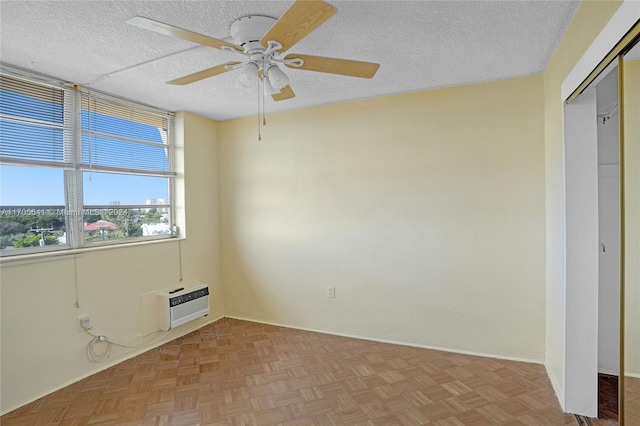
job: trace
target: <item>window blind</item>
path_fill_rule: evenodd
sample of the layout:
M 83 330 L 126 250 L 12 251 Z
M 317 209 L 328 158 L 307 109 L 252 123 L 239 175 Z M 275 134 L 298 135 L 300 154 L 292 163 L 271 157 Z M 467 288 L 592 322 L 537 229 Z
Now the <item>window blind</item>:
M 171 114 L 143 109 L 139 106 L 129 105 L 120 100 L 111 99 L 106 95 L 88 92 L 83 92 L 81 96 L 82 116 L 82 158 L 80 169 L 87 171 L 92 171 L 167 177 L 174 176 L 173 157 L 174 144 L 170 136 Z
M 70 89 L 37 83 L 3 74 L 0 78 L 0 164 L 37 166 L 68 169 L 73 168 L 73 145 L 70 139 L 72 135 L 72 93 Z

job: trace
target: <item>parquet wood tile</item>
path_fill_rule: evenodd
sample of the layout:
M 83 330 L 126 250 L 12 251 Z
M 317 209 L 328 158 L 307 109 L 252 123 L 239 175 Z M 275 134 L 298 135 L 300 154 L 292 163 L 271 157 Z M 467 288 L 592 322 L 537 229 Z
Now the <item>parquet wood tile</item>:
M 80 381 L 1 417 L 1 425 L 244 425 L 350 425 L 513 426 L 576 425 L 573 416 L 562 414 L 542 366 L 360 340 L 230 319 L 223 319 L 217 322 Z
M 640 378 L 636 378 L 627 376 L 624 380 L 625 385 L 624 391 L 625 403 L 624 407 L 625 413 L 625 421 L 629 424 L 640 424 Z

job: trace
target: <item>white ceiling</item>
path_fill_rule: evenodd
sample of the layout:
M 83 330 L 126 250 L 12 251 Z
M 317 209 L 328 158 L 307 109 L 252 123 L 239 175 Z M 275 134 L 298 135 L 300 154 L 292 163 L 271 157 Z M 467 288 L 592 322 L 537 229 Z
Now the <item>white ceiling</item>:
M 267 113 L 406 92 L 530 75 L 543 72 L 578 6 L 578 1 L 489 0 L 461 1 L 327 1 L 338 9 L 338 13 L 288 52 L 377 62 L 382 66 L 372 80 L 298 70 L 285 69 L 297 98 L 278 102 L 266 99 Z M 155 33 L 126 24 L 126 19 L 140 15 L 230 42 L 229 25 L 237 18 L 251 13 L 278 17 L 291 5 L 291 1 L 14 1 L 1 0 L 0 5 L 0 59 L 3 63 L 35 71 L 172 111 L 185 110 L 219 120 L 255 115 L 257 107 L 257 94 L 234 87 L 238 74 L 231 72 L 185 86 L 165 85 L 166 81 L 229 61 L 238 60 L 241 56 Z

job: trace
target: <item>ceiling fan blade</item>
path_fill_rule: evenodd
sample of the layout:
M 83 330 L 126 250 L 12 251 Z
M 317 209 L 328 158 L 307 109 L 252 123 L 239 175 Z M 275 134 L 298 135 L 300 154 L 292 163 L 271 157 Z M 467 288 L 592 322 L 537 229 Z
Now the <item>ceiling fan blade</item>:
M 136 16 L 126 21 L 126 23 L 148 30 L 186 40 L 215 48 L 220 49 L 224 46 L 229 46 L 243 53 L 243 50 L 240 46 L 187 30 L 164 23 L 140 16 Z
M 318 27 L 336 13 L 337 9 L 333 6 L 320 0 L 297 0 L 273 25 L 265 35 L 261 38 L 261 43 L 264 47 L 268 47 L 268 41 L 273 40 L 282 44 L 281 52 L 284 52 L 290 48 Z
M 167 84 L 178 85 L 185 85 L 211 77 L 230 71 L 226 66 L 232 66 L 240 64 L 240 62 L 229 62 L 188 75 L 167 82 Z
M 291 88 L 289 84 L 282 89 L 279 93 L 272 95 L 272 98 L 276 101 L 280 101 L 288 99 L 295 97 L 295 94 Z
M 376 73 L 380 66 L 379 64 L 375 63 L 324 57 L 308 55 L 290 54 L 285 57 L 285 60 L 300 58 L 304 61 L 303 65 L 298 67 L 293 65 L 285 64 L 288 68 L 336 74 L 364 78 L 372 78 Z

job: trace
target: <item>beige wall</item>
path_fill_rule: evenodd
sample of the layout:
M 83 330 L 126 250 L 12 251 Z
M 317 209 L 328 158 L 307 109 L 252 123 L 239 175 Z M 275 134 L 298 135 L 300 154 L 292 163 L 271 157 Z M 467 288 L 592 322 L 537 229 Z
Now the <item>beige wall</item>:
M 565 248 L 564 151 L 563 102 L 561 98 L 561 84 L 597 35 L 620 5 L 620 1 L 583 1 L 544 73 L 545 191 L 546 219 L 546 349 L 545 363 L 553 385 L 561 400 L 563 400 L 565 343 L 564 328 L 565 302 L 565 261 L 564 252 Z
M 256 140 L 255 118 L 220 122 L 220 142 L 223 272 L 227 295 L 227 315 L 383 340 L 541 362 L 544 358 L 544 180 L 543 76 L 524 78 L 373 99 L 268 116 L 261 141 Z M 326 286 L 336 286 L 336 299 L 326 298 Z
M 1 288 L 1 409 L 3 413 L 103 368 L 106 364 L 92 364 L 85 357 L 85 348 L 91 337 L 76 331 L 76 316 L 88 313 L 95 331 L 119 342 L 137 344 L 149 340 L 141 337 L 141 318 L 140 294 L 176 287 L 180 276 L 178 241 L 167 242 L 86 252 L 76 257 L 9 266 L 4 265 L 0 270 Z M 217 317 L 224 315 L 224 293 L 221 282 L 219 233 L 216 123 L 190 114 L 180 114 L 179 121 L 180 134 L 184 134 L 185 181 L 186 215 L 187 239 L 182 242 L 182 286 L 187 287 L 199 282 L 208 283 L 212 292 L 211 315 L 173 332 L 162 341 L 169 340 L 199 327 Z M 108 363 L 119 361 L 143 350 L 115 348 Z M 74 306 L 77 281 L 80 309 Z

